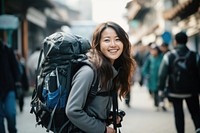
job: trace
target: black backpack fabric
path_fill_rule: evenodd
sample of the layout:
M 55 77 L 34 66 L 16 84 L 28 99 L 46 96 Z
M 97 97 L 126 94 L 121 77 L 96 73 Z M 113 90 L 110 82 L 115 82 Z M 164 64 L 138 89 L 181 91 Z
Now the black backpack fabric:
M 196 59 L 196 53 L 189 51 L 183 56 L 179 55 L 176 50 L 172 51 L 172 56 L 173 54 L 174 58 L 171 64 L 170 81 L 170 82 L 172 85 L 173 92 L 181 94 L 187 93 L 191 93 L 195 92 L 195 91 L 198 86 L 198 73 Z
M 91 48 L 89 41 L 79 36 L 68 33 L 57 32 L 45 38 L 43 44 L 43 48 L 41 51 L 40 58 L 38 62 L 37 76 L 36 83 L 36 87 L 32 95 L 31 108 L 31 113 L 34 113 L 36 117 L 36 121 L 38 125 L 41 125 L 47 129 L 47 131 L 59 132 L 72 133 L 81 131 L 78 129 L 70 122 L 65 113 L 65 108 L 70 91 L 71 87 L 71 81 L 73 76 L 78 70 L 78 69 L 84 65 L 88 65 L 93 69 L 95 74 L 93 82 L 87 99 L 86 106 L 88 105 L 95 96 L 97 92 L 98 86 L 97 73 L 95 68 L 87 59 L 86 52 Z M 43 55 L 43 59 L 41 63 L 41 61 Z

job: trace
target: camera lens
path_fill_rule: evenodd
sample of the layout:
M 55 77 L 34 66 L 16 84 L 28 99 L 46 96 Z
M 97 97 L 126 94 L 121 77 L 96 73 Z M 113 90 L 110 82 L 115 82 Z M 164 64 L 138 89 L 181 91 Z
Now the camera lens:
M 118 116 L 119 114 L 122 118 L 123 117 L 127 114 L 122 110 L 118 110 Z

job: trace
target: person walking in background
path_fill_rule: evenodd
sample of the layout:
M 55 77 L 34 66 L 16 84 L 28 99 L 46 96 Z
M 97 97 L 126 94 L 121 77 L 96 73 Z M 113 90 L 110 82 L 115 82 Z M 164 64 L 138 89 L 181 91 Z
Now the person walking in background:
M 16 58 L 12 49 L 13 48 L 9 48 L 5 45 L 4 45 L 2 41 L 0 41 L 0 84 L 0 131 L 1 133 L 5 133 L 6 132 L 4 122 L 4 118 L 6 118 L 7 122 L 7 128 L 9 132 L 10 133 L 15 133 L 17 132 L 16 125 L 16 97 L 15 92 L 18 87 L 19 89 L 21 85 L 19 81 L 20 77 L 19 79 L 20 73 L 19 75 L 19 70 Z
M 196 133 L 200 133 L 200 111 L 199 98 L 198 94 L 200 91 L 200 66 L 199 55 L 196 53 L 189 50 L 186 45 L 188 38 L 188 37 L 185 32 L 180 32 L 175 35 L 174 45 L 176 49 L 172 50 L 164 55 L 159 71 L 159 80 L 158 84 L 159 94 L 161 96 L 163 95 L 165 86 L 167 81 L 167 89 L 168 97 L 172 103 L 173 105 L 175 122 L 177 133 L 184 133 L 185 129 L 184 117 L 183 106 L 183 100 L 185 100 L 195 126 L 196 132 Z M 166 80 L 168 76 L 168 80 Z
M 142 44 L 140 51 L 140 52 L 137 53 L 141 53 L 142 51 L 143 55 L 142 53 L 142 58 L 141 59 L 137 59 L 138 57 L 137 56 L 135 57 L 136 61 L 140 67 L 141 78 L 140 83 L 139 81 L 140 86 L 147 86 L 147 80 L 145 76 L 144 78 L 144 75 L 142 73 L 142 68 L 145 63 L 148 59 L 150 54 L 150 50 L 151 48 L 152 42 L 151 42 L 147 45 Z M 150 91 L 149 93 L 151 93 Z
M 119 97 L 124 97 L 129 92 L 131 85 L 132 74 L 135 69 L 136 64 L 132 58 L 130 52 L 131 45 L 129 41 L 127 33 L 117 24 L 113 22 L 108 22 L 99 24 L 93 34 L 92 47 L 88 54 L 88 59 L 96 66 L 98 75 L 99 82 L 99 86 L 97 94 L 94 98 L 92 102 L 88 105 L 86 110 L 83 109 L 84 105 L 86 102 L 88 93 L 91 84 L 93 80 L 94 73 L 92 69 L 88 66 L 84 66 L 80 68 L 73 78 L 71 92 L 70 92 L 66 108 L 66 113 L 70 121 L 77 127 L 83 131 L 89 133 L 113 133 L 117 132 L 116 129 L 111 127 L 107 122 L 113 104 L 112 100 L 112 96 L 108 95 L 99 95 L 102 93 L 106 93 L 108 94 L 112 91 L 116 93 L 119 92 Z M 119 124 L 121 118 L 117 117 L 117 122 L 113 117 L 113 122 Z
M 39 58 L 40 54 L 41 47 L 40 49 L 39 45 L 38 47 L 36 47 L 35 51 L 31 54 L 27 61 L 28 75 L 29 79 L 28 77 L 29 81 L 29 85 L 31 86 L 35 86 L 36 75 L 36 71 Z M 43 56 L 42 57 L 43 59 Z
M 161 106 L 164 110 L 168 110 L 164 107 L 166 106 L 166 102 L 165 99 L 167 99 L 167 94 L 165 93 L 161 96 L 159 96 L 159 106 Z M 163 42 L 159 47 L 161 51 L 163 56 L 169 51 L 170 51 L 169 46 L 169 44 L 165 42 Z M 171 104 L 169 99 L 168 98 L 168 102 L 171 108 Z M 166 92 L 166 88 L 165 87 L 164 92 Z M 168 83 L 166 80 L 166 86 L 167 86 L 167 82 Z M 167 80 L 169 79 L 165 79 Z
M 136 48 L 137 50 L 136 46 L 131 45 L 131 55 L 132 57 L 135 61 L 137 66 L 135 71 L 134 72 L 132 77 L 131 86 L 134 86 L 135 81 L 136 82 L 139 82 L 141 76 L 140 75 L 139 67 L 137 62 L 135 58 L 134 57 L 135 53 L 136 55 Z M 131 106 L 130 104 L 131 98 L 131 91 L 132 87 L 131 87 L 130 91 L 126 94 L 125 99 L 125 103 L 128 108 L 132 107 Z
M 24 100 L 25 94 L 28 92 L 29 88 L 29 84 L 27 76 L 26 68 L 22 61 L 21 62 L 22 57 L 21 57 L 20 53 L 17 52 L 16 55 L 16 59 L 17 57 L 19 67 L 20 75 L 21 88 L 20 92 L 18 92 L 19 94 L 17 98 L 18 98 L 18 100 L 20 112 L 23 112 Z
M 137 49 L 135 52 L 135 55 L 134 53 L 133 57 L 136 61 L 137 63 L 137 67 L 138 65 L 136 72 L 138 69 L 138 76 L 137 74 L 133 75 L 138 77 L 136 78 L 139 79 L 135 81 L 138 82 L 141 87 L 145 84 L 144 82 L 144 78 L 142 74 L 142 68 L 146 60 L 150 54 L 149 51 L 150 51 L 149 48 L 151 44 L 150 42 L 148 46 L 144 46 L 142 43 L 138 45 L 136 49 L 135 47 L 134 50 Z
M 168 44 L 164 42 L 159 46 L 161 47 L 159 47 L 162 53 L 164 54 L 168 52 L 169 50 L 169 44 Z
M 142 67 L 144 63 L 148 57 L 150 55 L 149 50 L 151 44 L 150 42 L 148 46 L 141 45 L 143 44 L 141 43 L 137 45 L 132 45 L 132 48 L 131 49 L 133 58 L 136 62 L 137 66 L 135 71 L 133 75 L 132 81 L 132 85 L 133 87 L 135 83 L 138 83 L 140 86 L 141 87 L 146 84 L 144 81 L 145 78 L 144 77 L 142 74 Z M 128 108 L 130 108 L 131 107 L 130 103 L 131 99 L 131 89 L 127 94 L 125 98 L 125 103 Z
M 157 112 L 159 109 L 159 101 L 157 85 L 158 79 L 158 72 L 160 65 L 160 64 L 162 60 L 162 56 L 161 52 L 159 48 L 156 44 L 152 44 L 150 50 L 150 54 L 148 58 L 144 64 L 142 68 L 142 72 L 143 76 L 147 78 L 147 87 L 151 93 L 152 97 L 153 95 L 154 101 L 154 107 L 155 105 Z

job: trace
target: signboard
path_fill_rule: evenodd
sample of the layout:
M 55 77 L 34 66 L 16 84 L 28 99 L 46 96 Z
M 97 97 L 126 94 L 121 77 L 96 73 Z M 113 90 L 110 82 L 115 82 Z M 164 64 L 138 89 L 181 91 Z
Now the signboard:
M 19 20 L 16 16 L 12 15 L 4 14 L 5 15 L 0 15 L 0 29 L 7 30 L 12 30 L 17 29 L 19 24 Z

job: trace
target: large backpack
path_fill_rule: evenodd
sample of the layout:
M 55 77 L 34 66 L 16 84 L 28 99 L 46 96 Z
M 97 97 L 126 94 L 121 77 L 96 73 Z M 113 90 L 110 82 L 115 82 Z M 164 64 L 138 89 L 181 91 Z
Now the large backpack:
M 170 76 L 171 76 L 170 80 L 172 84 L 173 89 L 175 93 L 190 93 L 194 90 L 191 89 L 195 89 L 198 83 L 197 79 L 198 79 L 197 67 L 196 60 L 196 54 L 193 52 L 189 51 L 183 56 L 179 55 L 177 51 L 173 50 L 172 53 L 174 57 L 174 60 L 172 61 L 171 68 L 171 72 Z
M 86 52 L 91 48 L 89 41 L 79 36 L 68 33 L 57 32 L 45 38 L 43 44 L 43 48 L 40 55 L 38 63 L 37 76 L 36 83 L 36 87 L 32 95 L 31 108 L 31 113 L 34 113 L 36 117 L 36 121 L 38 125 L 41 125 L 47 129 L 47 132 L 51 130 L 51 131 L 56 132 L 76 132 L 77 128 L 70 122 L 65 113 L 65 108 L 70 91 L 71 87 L 71 81 L 73 76 L 78 70 L 78 69 L 84 65 L 88 65 L 93 69 L 95 74 L 88 97 L 86 103 L 86 107 L 96 95 L 98 86 L 97 73 L 95 68 L 87 59 Z M 41 63 L 41 60 L 43 55 L 43 59 Z

